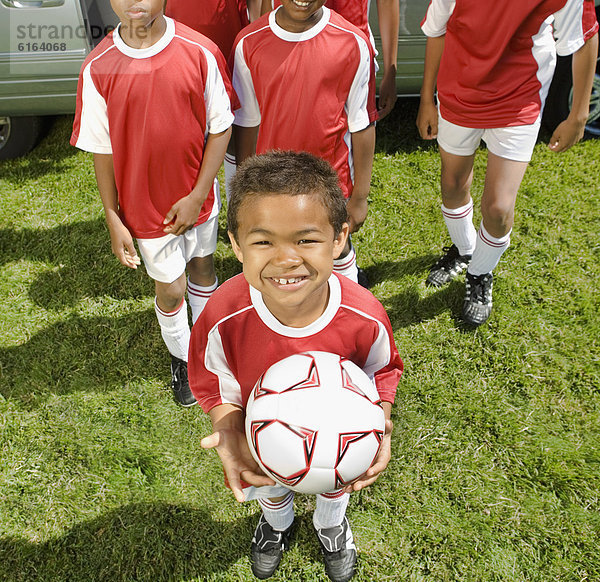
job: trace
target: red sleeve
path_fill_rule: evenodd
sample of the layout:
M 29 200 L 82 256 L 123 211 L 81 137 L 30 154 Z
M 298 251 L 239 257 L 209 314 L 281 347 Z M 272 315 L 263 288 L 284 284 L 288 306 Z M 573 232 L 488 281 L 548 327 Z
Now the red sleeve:
M 594 0 L 584 0 L 584 5 L 582 21 L 582 28 L 584 36 L 584 41 L 588 40 L 598 33 L 599 27 L 596 16 Z

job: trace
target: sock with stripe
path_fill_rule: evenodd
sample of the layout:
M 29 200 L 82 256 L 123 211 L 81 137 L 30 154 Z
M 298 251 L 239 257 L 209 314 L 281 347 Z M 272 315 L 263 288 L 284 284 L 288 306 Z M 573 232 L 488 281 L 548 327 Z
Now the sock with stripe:
M 453 243 L 458 249 L 460 255 L 472 255 L 476 245 L 477 234 L 472 221 L 473 217 L 473 203 L 472 198 L 467 205 L 454 209 L 449 209 L 442 204 L 441 211 L 451 239 Z
M 333 261 L 334 265 L 333 270 L 337 273 L 345 276 L 355 282 L 358 282 L 358 268 L 356 262 L 356 254 L 353 247 L 351 246 L 349 253 L 342 258 L 338 258 Z
M 313 522 L 315 529 L 320 530 L 338 526 L 343 522 L 350 496 L 348 493 L 344 493 L 341 489 L 333 492 L 316 495 L 316 507 L 313 516 Z
M 290 527 L 294 519 L 294 508 L 293 504 L 294 496 L 294 492 L 290 491 L 283 500 L 276 502 L 266 499 L 259 498 L 258 502 L 262 510 L 266 520 L 273 529 L 277 531 L 285 531 Z
M 160 309 L 155 298 L 155 311 L 160 327 L 163 339 L 171 355 L 187 362 L 188 358 L 188 350 L 190 335 L 190 330 L 188 321 L 187 304 L 184 298 L 179 307 L 175 310 L 171 312 L 166 312 Z
M 477 241 L 473 255 L 468 267 L 468 272 L 473 275 L 480 275 L 492 272 L 498 263 L 502 255 L 509 246 L 512 229 L 507 234 L 500 238 L 494 237 L 487 232 L 482 222 L 479 230 L 477 234 Z
M 216 279 L 213 285 L 207 287 L 194 284 L 188 277 L 187 282 L 187 291 L 188 299 L 192 314 L 192 324 L 194 324 L 202 311 L 211 295 L 218 288 L 218 279 Z

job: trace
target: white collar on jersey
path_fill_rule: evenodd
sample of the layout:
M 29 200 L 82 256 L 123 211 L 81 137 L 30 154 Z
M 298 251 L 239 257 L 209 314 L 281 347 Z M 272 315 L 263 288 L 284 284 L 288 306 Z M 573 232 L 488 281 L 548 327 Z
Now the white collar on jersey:
M 341 304 L 341 285 L 337 276 L 333 273 L 328 280 L 329 290 L 330 291 L 328 304 L 324 312 L 319 318 L 309 325 L 302 328 L 298 328 L 286 326 L 279 322 L 268 309 L 264 303 L 261 293 L 256 289 L 250 285 L 250 295 L 251 301 L 258 315 L 265 325 L 273 331 L 283 336 L 297 338 L 308 337 L 323 330 L 334 318 Z
M 327 25 L 330 19 L 330 9 L 324 6 L 321 20 L 311 28 L 309 30 L 299 33 L 293 33 L 285 30 L 277 24 L 275 16 L 277 11 L 281 9 L 281 6 L 269 13 L 269 25 L 274 34 L 283 40 L 291 42 L 300 42 L 313 38 L 321 32 Z
M 120 35 L 120 23 L 113 32 L 113 42 L 119 51 L 129 57 L 136 59 L 145 59 L 156 55 L 169 45 L 175 34 L 175 24 L 173 19 L 165 16 L 166 24 L 166 30 L 162 37 L 150 47 L 142 49 L 136 49 L 129 46 L 123 41 Z

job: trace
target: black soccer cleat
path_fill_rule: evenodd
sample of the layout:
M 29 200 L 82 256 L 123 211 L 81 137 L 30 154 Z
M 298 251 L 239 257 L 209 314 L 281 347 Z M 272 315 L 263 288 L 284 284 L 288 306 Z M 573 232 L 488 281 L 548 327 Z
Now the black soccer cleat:
M 444 254 L 431 268 L 426 281 L 427 285 L 435 287 L 440 287 L 448 283 L 461 273 L 469 264 L 472 255 L 460 255 L 457 247 L 453 244 L 449 247 L 443 247 Z
M 462 313 L 463 322 L 471 326 L 478 326 L 484 323 L 489 318 L 492 308 L 492 298 L 493 274 L 489 273 L 476 276 L 467 272 L 466 277 L 466 287 Z
M 345 516 L 342 524 L 335 527 L 317 530 L 317 535 L 323 555 L 326 572 L 332 582 L 347 582 L 354 576 L 357 557 L 357 553 L 349 523 Z
M 289 542 L 292 532 L 294 524 L 284 531 L 277 531 L 272 528 L 266 520 L 262 513 L 260 519 L 254 533 L 251 546 L 252 573 L 259 579 L 266 579 L 273 575 L 278 567 L 284 552 L 289 549 Z
M 171 373 L 172 377 L 171 382 L 171 387 L 175 401 L 185 407 L 189 407 L 195 405 L 197 402 L 190 389 L 188 379 L 187 362 L 171 355 Z

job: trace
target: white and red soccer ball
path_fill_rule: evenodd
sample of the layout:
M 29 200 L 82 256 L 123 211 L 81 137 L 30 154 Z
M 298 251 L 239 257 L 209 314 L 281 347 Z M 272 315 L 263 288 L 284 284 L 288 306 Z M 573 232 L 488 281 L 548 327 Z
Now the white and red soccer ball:
M 264 472 L 280 484 L 301 493 L 323 493 L 339 489 L 361 475 L 370 467 L 378 452 L 384 435 L 385 416 L 377 390 L 368 376 L 354 363 L 335 354 L 313 351 L 292 355 L 272 365 L 259 379 L 247 402 L 245 428 L 250 451 Z

